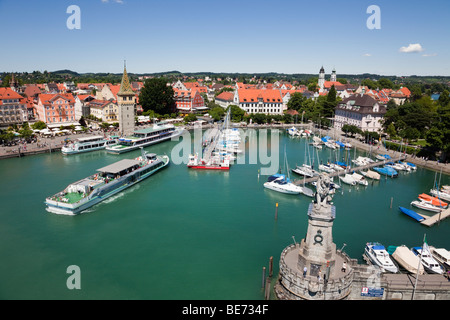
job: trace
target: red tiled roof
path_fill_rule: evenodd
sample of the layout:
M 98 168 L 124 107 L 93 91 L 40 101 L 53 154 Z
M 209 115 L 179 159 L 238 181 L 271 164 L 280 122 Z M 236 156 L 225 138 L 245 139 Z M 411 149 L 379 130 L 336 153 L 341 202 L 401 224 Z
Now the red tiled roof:
M 233 101 L 234 97 L 234 92 L 229 92 L 225 91 L 223 92 L 216 97 L 216 99 L 226 101 Z
M 22 99 L 23 97 L 19 94 L 10 88 L 8 87 L 4 88 L 0 88 L 0 100 L 7 99 Z
M 58 98 L 62 98 L 66 100 L 70 103 L 74 103 L 75 102 L 74 98 L 72 94 L 65 94 L 59 93 L 61 94 L 40 94 L 38 98 L 41 102 L 43 104 L 50 104 L 51 102 L 52 101 L 57 99 Z
M 270 103 L 268 102 L 277 103 L 282 103 L 282 99 L 281 95 L 280 90 L 275 90 L 253 89 L 239 89 L 238 92 L 240 103 L 249 103 L 253 102 L 257 103 L 259 99 L 263 98 L 263 102 Z

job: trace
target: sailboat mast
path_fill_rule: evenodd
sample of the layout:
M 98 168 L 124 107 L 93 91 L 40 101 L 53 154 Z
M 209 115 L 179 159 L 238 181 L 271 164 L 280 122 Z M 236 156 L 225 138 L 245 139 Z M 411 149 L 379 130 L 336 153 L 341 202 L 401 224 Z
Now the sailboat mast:
M 422 256 L 424 248 L 424 244 L 423 245 L 420 253 L 420 256 L 417 271 L 415 283 L 413 290 L 412 296 L 412 300 L 414 300 L 414 297 L 417 285 L 419 274 L 420 266 L 422 262 Z M 424 236 L 423 243 L 424 243 L 425 243 L 426 239 L 426 234 L 424 234 Z

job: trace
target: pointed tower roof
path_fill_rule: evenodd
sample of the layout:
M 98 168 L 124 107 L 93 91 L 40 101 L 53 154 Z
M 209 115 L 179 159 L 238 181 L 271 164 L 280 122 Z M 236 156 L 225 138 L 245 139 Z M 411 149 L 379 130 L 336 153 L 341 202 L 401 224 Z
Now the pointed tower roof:
M 324 73 L 325 71 L 323 65 L 320 70 L 320 73 Z
M 126 69 L 126 65 L 124 63 L 124 70 L 122 79 L 119 91 L 118 91 L 117 95 L 134 95 L 134 92 L 131 87 L 128 77 Z

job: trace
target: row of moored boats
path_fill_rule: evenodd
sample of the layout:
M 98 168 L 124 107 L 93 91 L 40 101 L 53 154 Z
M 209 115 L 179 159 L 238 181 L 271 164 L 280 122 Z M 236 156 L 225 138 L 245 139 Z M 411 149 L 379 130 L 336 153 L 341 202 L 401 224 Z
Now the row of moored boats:
M 418 274 L 422 274 L 426 273 L 433 274 L 443 274 L 449 270 L 450 270 L 450 252 L 443 248 L 436 248 L 429 246 L 425 242 L 423 246 L 409 248 L 404 245 L 398 246 L 389 246 L 387 250 L 381 243 L 367 243 L 365 248 L 364 255 L 365 259 L 371 264 L 380 267 L 383 272 L 389 272 L 393 273 L 404 272 Z

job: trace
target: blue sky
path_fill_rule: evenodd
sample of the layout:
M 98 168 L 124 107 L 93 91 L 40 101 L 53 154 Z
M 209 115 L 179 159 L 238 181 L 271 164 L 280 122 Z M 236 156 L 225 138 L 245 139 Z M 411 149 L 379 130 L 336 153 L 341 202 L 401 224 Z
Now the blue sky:
M 0 0 L 0 20 L 2 24 L 2 45 L 0 51 L 0 71 L 21 71 L 70 69 L 79 72 L 123 72 L 123 59 L 127 59 L 127 71 L 137 73 L 149 73 L 176 70 L 183 72 L 231 72 L 254 73 L 268 72 L 291 73 L 317 73 L 323 64 L 327 74 L 335 67 L 338 74 L 373 73 L 385 75 L 450 75 L 450 0 L 411 1 L 399 0 L 394 1 L 376 0 L 309 1 L 297 0 L 276 1 L 258 0 L 193 0 L 189 1 L 169 0 L 54 0 Z M 65 24 L 70 15 L 66 11 L 71 4 L 80 7 L 81 30 L 69 30 Z M 377 5 L 381 11 L 381 29 L 369 30 L 365 22 L 371 15 L 366 12 L 369 5 Z M 409 52 L 400 52 L 403 46 Z

